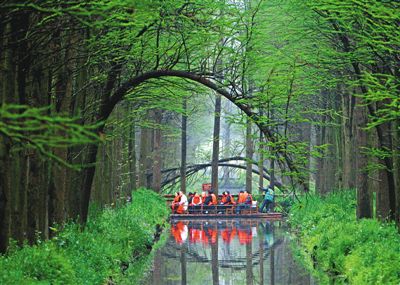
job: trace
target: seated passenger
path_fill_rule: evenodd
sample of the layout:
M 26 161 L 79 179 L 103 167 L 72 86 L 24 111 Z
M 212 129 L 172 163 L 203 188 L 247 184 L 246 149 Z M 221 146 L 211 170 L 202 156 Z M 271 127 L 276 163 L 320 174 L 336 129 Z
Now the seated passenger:
M 231 195 L 229 191 L 225 192 L 227 193 L 227 204 L 234 205 L 236 204 L 232 195 Z
M 226 205 L 230 205 L 235 204 L 234 200 L 232 196 L 229 192 L 230 191 L 226 191 L 224 192 L 223 193 L 223 198 L 222 196 L 221 203 L 219 204 Z
M 244 191 L 240 191 L 238 195 L 238 197 L 237 204 L 241 204 L 245 202 Z
M 192 206 L 201 205 L 202 203 L 202 199 L 200 195 L 195 192 L 194 191 L 193 197 L 191 201 L 190 206 Z
M 188 196 L 188 200 L 189 206 L 192 202 L 192 201 L 194 194 L 191 192 L 189 192 Z
M 226 203 L 227 197 L 227 193 L 225 190 L 222 195 L 221 202 L 218 204 L 225 205 Z
M 207 194 L 205 190 L 203 190 L 201 196 L 202 201 L 204 202 L 207 196 Z
M 180 200 L 180 197 L 178 191 L 177 193 L 176 191 L 175 196 L 171 204 L 171 209 L 173 213 L 175 213 L 177 208 L 178 208 L 178 204 Z
M 217 201 L 216 195 L 212 192 L 214 191 L 209 191 L 209 193 L 205 199 L 204 201 L 204 205 L 217 205 L 218 202 Z
M 187 210 L 188 206 L 188 200 L 185 194 L 181 191 L 179 191 L 178 194 L 180 197 L 180 199 L 178 203 L 178 207 L 175 213 L 182 214 Z
M 253 200 L 251 194 L 249 194 L 246 190 L 244 191 L 240 191 L 238 199 L 238 204 L 236 208 L 236 214 L 238 214 L 240 213 L 242 209 L 250 208 Z

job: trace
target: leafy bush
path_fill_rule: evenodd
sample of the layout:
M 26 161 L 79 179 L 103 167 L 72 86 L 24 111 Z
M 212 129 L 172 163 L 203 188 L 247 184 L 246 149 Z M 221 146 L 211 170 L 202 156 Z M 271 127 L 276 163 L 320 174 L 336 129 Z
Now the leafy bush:
M 104 284 L 111 280 L 116 281 L 120 284 L 124 284 L 129 276 L 129 282 L 132 282 L 132 276 L 138 279 L 143 275 L 144 268 L 149 264 L 150 254 L 153 245 L 156 226 L 164 223 L 168 213 L 165 200 L 157 194 L 152 191 L 141 189 L 133 193 L 132 203 L 116 209 L 107 208 L 95 217 L 90 219 L 83 232 L 77 224 L 66 225 L 64 229 L 53 239 L 34 246 L 25 246 L 20 249 L 10 251 L 6 256 L 0 257 L 0 284 Z
M 318 272 L 314 271 L 321 279 L 322 284 L 333 278 L 337 283 L 354 284 L 400 284 L 400 238 L 395 225 L 372 220 L 364 219 L 357 221 L 355 213 L 356 207 L 355 191 L 341 191 L 330 194 L 326 197 L 309 196 L 304 198 L 293 206 L 290 215 L 290 222 L 292 226 L 298 233 L 301 255 L 306 258 L 306 263 L 311 270 L 315 264 Z

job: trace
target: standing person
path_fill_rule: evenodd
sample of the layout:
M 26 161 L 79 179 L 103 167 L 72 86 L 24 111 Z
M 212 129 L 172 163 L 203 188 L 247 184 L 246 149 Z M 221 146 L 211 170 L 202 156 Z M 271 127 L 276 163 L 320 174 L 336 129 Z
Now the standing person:
M 187 210 L 188 206 L 188 200 L 185 194 L 181 191 L 178 192 L 178 193 L 180 197 L 180 201 L 178 203 L 178 207 L 176 211 L 178 214 L 182 214 Z
M 265 192 L 265 193 L 263 202 L 260 208 L 259 207 L 259 212 L 262 213 L 264 209 L 264 206 L 266 209 L 267 214 L 269 212 L 269 208 L 272 203 L 273 205 L 274 195 L 273 185 L 270 185 L 266 188 L 261 189 Z

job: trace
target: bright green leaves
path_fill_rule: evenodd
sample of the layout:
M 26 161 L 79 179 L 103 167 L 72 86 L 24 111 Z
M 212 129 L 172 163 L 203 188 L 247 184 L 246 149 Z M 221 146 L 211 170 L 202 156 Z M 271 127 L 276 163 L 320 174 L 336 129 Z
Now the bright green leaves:
M 77 118 L 73 118 L 57 116 L 50 116 L 49 107 L 39 108 L 30 107 L 22 105 L 17 105 L 3 104 L 0 108 L 0 133 L 15 143 L 18 143 L 21 148 L 29 148 L 37 150 L 41 154 L 55 160 L 60 163 L 72 167 L 65 161 L 55 155 L 52 151 L 53 148 L 64 148 L 78 145 L 96 143 L 100 142 L 100 137 L 93 130 L 98 126 L 94 125 L 81 125 Z

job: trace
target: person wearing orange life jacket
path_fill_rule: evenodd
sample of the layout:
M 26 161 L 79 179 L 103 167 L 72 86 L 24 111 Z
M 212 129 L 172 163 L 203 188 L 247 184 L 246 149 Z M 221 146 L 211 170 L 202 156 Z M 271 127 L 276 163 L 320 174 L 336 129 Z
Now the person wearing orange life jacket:
M 194 195 L 193 197 L 190 205 L 194 206 L 199 205 L 201 205 L 202 201 L 202 197 L 198 194 L 195 192 L 194 191 Z
M 208 195 L 204 201 L 204 205 L 217 205 L 218 202 L 216 196 L 213 192 L 214 191 L 210 191 Z
M 212 198 L 211 204 L 208 205 L 217 205 L 218 203 L 217 196 L 211 191 L 210 190 L 210 194 Z
M 202 202 L 204 203 L 207 196 L 207 194 L 205 190 L 203 190 L 201 196 Z
M 225 190 L 222 195 L 221 201 L 220 204 L 225 205 L 227 202 L 227 197 L 228 199 L 227 193 Z
M 177 193 L 176 191 L 175 196 L 171 204 L 171 208 L 173 213 L 175 213 L 177 208 L 178 208 L 178 204 L 180 200 L 180 197 L 178 191 Z
M 240 191 L 238 195 L 238 197 L 237 204 L 243 204 L 245 201 L 244 191 Z
M 221 200 L 221 203 L 219 204 L 228 205 L 234 205 L 235 203 L 235 202 L 232 196 L 229 191 L 225 191 L 224 193 L 223 191 L 223 196 Z
M 187 210 L 188 206 L 188 200 L 185 194 L 181 191 L 178 192 L 180 199 L 178 203 L 178 207 L 175 213 L 182 214 Z
M 252 195 L 250 194 L 245 190 L 246 191 L 240 191 L 238 199 L 238 204 L 236 208 L 236 214 L 240 214 L 241 210 L 243 209 L 250 208 L 252 204 L 253 198 L 252 200 Z

